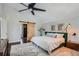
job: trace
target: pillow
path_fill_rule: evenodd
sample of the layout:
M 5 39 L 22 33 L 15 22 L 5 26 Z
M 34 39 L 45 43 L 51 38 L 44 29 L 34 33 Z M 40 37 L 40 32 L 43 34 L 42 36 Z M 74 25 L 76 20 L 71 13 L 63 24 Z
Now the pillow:
M 47 35 L 46 36 L 55 38 L 56 37 L 56 33 L 47 33 Z
M 62 38 L 64 34 L 52 33 L 47 33 L 47 35 L 45 36 L 49 37 L 58 38 Z
M 51 53 L 51 51 L 58 47 L 62 42 L 60 43 L 57 42 L 61 41 L 55 38 L 43 36 L 37 36 L 39 37 L 34 37 L 32 38 L 32 42 L 36 44 L 38 46 L 45 50 L 49 53 Z M 63 39 L 63 41 L 64 41 L 64 40 Z
M 55 37 L 59 38 L 63 38 L 63 35 L 65 34 L 56 34 L 57 36 Z

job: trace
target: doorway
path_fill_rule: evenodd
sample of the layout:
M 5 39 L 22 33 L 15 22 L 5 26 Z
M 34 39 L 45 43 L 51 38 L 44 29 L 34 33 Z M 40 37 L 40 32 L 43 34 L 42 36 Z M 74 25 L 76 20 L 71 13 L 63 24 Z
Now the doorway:
M 23 36 L 22 40 L 23 38 L 23 43 L 26 43 L 27 41 L 27 24 L 23 24 Z
M 22 39 L 23 43 L 31 42 L 32 37 L 36 36 L 35 35 L 35 23 L 33 22 L 24 22 L 22 25 Z

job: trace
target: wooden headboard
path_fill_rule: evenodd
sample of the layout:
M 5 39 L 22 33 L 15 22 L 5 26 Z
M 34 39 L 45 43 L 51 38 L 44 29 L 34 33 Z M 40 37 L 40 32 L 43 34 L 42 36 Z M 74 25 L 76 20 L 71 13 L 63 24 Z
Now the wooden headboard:
M 64 36 L 63 36 L 65 40 L 65 48 L 66 46 L 67 41 L 68 37 L 68 34 L 65 32 L 51 32 L 47 31 L 46 30 L 45 35 L 47 35 L 47 33 L 53 33 L 64 34 Z

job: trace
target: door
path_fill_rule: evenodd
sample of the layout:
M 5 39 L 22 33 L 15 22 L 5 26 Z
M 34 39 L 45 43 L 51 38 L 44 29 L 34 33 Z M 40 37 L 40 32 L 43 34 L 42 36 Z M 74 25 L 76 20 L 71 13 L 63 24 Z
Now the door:
M 27 24 L 23 24 L 23 36 L 22 40 L 23 38 L 23 43 L 26 43 L 27 41 Z
M 23 43 L 30 42 L 32 38 L 35 34 L 35 23 L 28 22 L 25 24 L 23 24 L 23 37 L 22 40 L 23 38 Z
M 33 23 L 29 22 L 27 25 L 27 40 L 30 41 L 31 41 L 32 38 L 35 34 L 35 23 Z

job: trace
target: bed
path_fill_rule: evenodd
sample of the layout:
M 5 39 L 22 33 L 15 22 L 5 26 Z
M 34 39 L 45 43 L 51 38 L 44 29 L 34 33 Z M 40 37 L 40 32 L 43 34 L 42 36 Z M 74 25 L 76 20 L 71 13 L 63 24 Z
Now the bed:
M 66 53 L 70 52 L 68 55 L 79 55 L 79 54 L 76 50 L 75 53 L 74 50 L 67 48 L 66 47 L 67 37 L 67 33 L 61 32 L 45 32 L 45 36 L 46 35 L 49 33 L 53 33 L 56 34 L 54 33 L 59 34 L 63 34 L 63 38 L 54 38 L 52 39 L 51 37 L 43 36 L 34 37 L 32 38 L 32 42 L 23 44 L 15 45 L 14 44 L 11 48 L 10 56 L 52 56 L 63 55 L 67 55 L 65 54 L 64 53 L 64 52 L 68 52 Z M 64 47 L 60 47 L 59 49 L 59 46 L 63 43 L 65 43 Z M 71 53 L 72 51 L 73 53 Z M 63 50 L 64 50 L 64 51 L 63 52 Z M 53 51 L 53 52 L 52 53 L 52 51 Z M 59 54 L 60 53 L 62 54 Z M 78 54 L 75 54 L 76 53 Z

